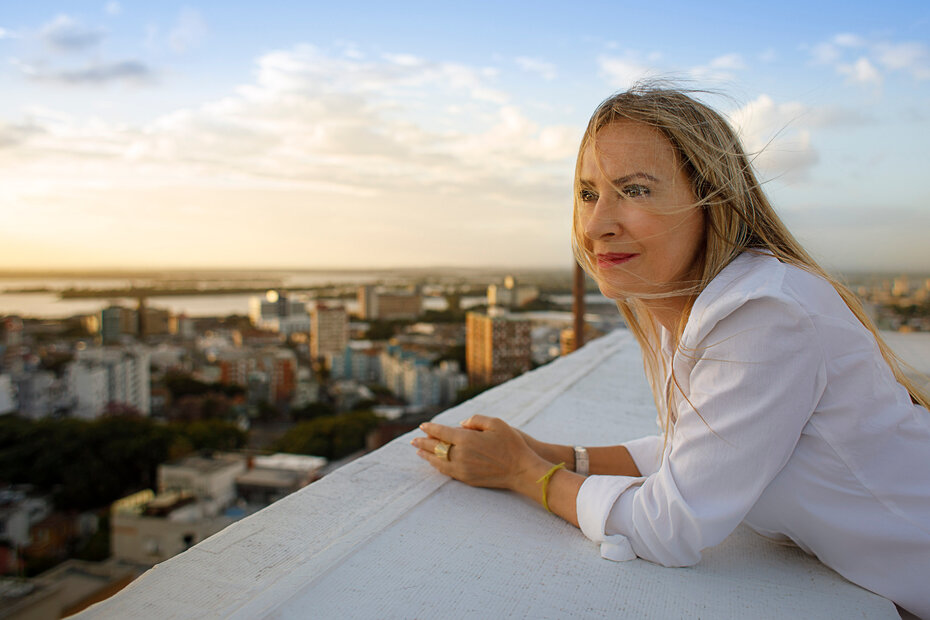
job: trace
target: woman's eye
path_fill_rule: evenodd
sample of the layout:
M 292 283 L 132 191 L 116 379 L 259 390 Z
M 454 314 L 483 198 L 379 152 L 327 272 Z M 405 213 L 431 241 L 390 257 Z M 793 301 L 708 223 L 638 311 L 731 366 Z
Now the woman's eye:
M 629 185 L 631 186 L 626 186 L 620 191 L 623 195 L 629 198 L 635 198 L 648 196 L 650 192 L 649 188 L 641 185 Z
M 593 202 L 597 200 L 597 195 L 593 192 L 589 190 L 580 190 L 579 197 L 582 202 Z

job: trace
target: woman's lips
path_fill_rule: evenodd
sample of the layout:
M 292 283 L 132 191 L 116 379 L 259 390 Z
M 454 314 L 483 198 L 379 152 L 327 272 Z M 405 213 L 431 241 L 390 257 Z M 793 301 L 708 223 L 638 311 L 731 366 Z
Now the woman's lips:
M 635 253 L 605 253 L 601 254 L 597 254 L 598 266 L 601 267 L 610 267 L 625 263 L 639 255 Z

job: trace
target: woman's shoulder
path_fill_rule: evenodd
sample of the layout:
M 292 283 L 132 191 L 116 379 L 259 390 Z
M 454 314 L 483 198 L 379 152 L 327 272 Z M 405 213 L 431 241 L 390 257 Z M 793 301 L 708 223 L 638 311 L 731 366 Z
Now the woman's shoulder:
M 739 255 L 716 276 L 700 294 L 693 305 L 683 339 L 685 341 L 697 342 L 721 321 L 743 307 L 758 308 L 757 312 L 769 314 L 777 312 L 803 316 L 816 313 L 818 307 L 827 304 L 833 306 L 838 302 L 845 306 L 832 284 L 823 278 L 800 267 L 782 262 L 768 252 L 754 252 L 747 251 Z M 756 319 L 762 322 L 767 317 L 759 315 Z M 749 303 L 763 300 L 767 303 Z

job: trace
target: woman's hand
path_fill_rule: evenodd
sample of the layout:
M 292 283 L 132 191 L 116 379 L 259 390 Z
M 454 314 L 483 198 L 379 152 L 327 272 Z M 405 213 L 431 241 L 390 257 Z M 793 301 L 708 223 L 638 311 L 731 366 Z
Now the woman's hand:
M 415 439 L 410 443 L 418 448 L 418 455 L 426 460 L 435 468 L 442 473 L 472 486 L 518 490 L 527 475 L 537 472 L 542 467 L 544 472 L 546 463 L 527 443 L 524 435 L 502 420 L 476 414 L 461 423 L 461 429 L 432 423 L 424 423 L 419 427 L 429 436 Z M 437 455 L 433 450 L 440 441 L 451 444 L 448 454 L 448 460 Z

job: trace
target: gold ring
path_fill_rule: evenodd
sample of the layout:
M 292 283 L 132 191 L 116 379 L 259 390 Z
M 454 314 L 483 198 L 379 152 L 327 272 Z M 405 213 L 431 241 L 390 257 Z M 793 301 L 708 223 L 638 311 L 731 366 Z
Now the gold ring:
M 434 454 L 440 458 L 446 460 L 450 460 L 449 453 L 452 446 L 451 444 L 442 441 L 438 441 L 434 448 Z

